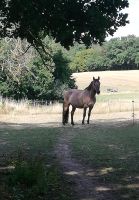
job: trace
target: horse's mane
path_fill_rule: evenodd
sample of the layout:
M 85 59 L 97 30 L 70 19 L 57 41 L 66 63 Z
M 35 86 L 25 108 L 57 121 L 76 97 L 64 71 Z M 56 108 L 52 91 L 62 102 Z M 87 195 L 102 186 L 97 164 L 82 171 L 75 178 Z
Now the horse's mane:
M 92 86 L 92 82 L 91 82 L 88 87 L 87 87 L 83 90 L 87 90 L 90 91 Z

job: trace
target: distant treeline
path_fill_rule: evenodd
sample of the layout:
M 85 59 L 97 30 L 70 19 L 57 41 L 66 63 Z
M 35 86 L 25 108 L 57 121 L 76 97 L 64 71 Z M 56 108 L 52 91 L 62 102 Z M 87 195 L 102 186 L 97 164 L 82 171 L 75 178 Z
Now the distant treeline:
M 139 69 L 139 37 L 136 37 L 132 35 L 130 35 L 130 36 L 118 38 L 111 39 L 111 40 L 106 42 L 101 46 L 95 45 L 91 47 L 93 48 L 86 49 L 82 45 L 82 49 L 80 45 L 78 45 L 73 47 L 75 53 L 71 60 L 70 66 L 73 72 L 94 71 L 96 71 L 101 70 L 99 71 L 108 70 L 126 70 Z
M 11 39 L 7 38 L 0 40 L 0 94 L 4 97 L 10 97 L 16 99 L 22 99 L 22 98 L 43 100 L 48 99 L 54 100 L 55 99 L 61 99 L 62 97 L 63 90 L 69 88 L 75 88 L 75 81 L 71 77 L 73 72 L 95 71 L 112 70 L 118 70 L 139 69 L 139 37 L 131 36 L 127 36 L 129 37 L 116 38 L 106 42 L 102 46 L 94 45 L 89 48 L 82 44 L 76 43 L 68 50 L 67 50 L 50 38 L 46 37 L 43 42 L 45 45 L 45 52 L 38 52 L 32 47 L 28 44 L 26 40 L 21 41 L 20 39 Z

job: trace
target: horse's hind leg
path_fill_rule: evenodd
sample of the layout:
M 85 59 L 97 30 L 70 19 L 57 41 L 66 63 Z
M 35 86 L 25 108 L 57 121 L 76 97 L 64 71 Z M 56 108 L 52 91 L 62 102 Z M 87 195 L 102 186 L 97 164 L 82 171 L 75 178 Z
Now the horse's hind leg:
M 86 112 L 87 108 L 85 107 L 84 106 L 83 117 L 82 124 L 84 124 L 85 116 L 86 116 Z
M 64 126 L 67 122 L 68 123 L 69 109 L 69 105 L 68 104 L 64 102 L 63 105 L 63 118 L 62 122 L 63 120 L 63 124 Z
M 74 123 L 73 119 L 74 113 L 76 109 L 76 108 L 72 106 L 71 117 L 71 124 L 74 125 Z

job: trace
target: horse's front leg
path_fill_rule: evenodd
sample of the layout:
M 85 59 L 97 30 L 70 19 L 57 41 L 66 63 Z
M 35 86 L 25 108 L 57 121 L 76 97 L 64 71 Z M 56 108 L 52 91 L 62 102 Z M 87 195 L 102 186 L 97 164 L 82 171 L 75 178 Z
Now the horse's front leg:
M 71 124 L 74 125 L 74 123 L 73 119 L 74 113 L 76 109 L 76 108 L 72 106 L 71 117 Z
M 84 106 L 83 117 L 82 124 L 84 124 L 85 116 L 86 116 L 86 112 L 87 108 L 85 107 Z
M 88 117 L 87 124 L 89 124 L 91 112 L 93 107 L 92 105 L 90 108 L 89 106 Z

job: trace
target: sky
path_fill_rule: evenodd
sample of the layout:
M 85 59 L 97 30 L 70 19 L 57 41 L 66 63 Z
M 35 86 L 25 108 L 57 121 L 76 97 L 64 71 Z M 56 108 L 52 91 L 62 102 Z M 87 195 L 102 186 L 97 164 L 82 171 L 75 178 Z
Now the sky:
M 134 35 L 139 36 L 139 0 L 128 0 L 129 2 L 129 8 L 124 9 L 124 12 L 128 13 L 128 16 L 129 24 L 128 24 L 124 27 L 120 27 L 116 32 L 113 37 L 118 37 L 130 35 Z M 109 36 L 107 39 L 113 38 Z

